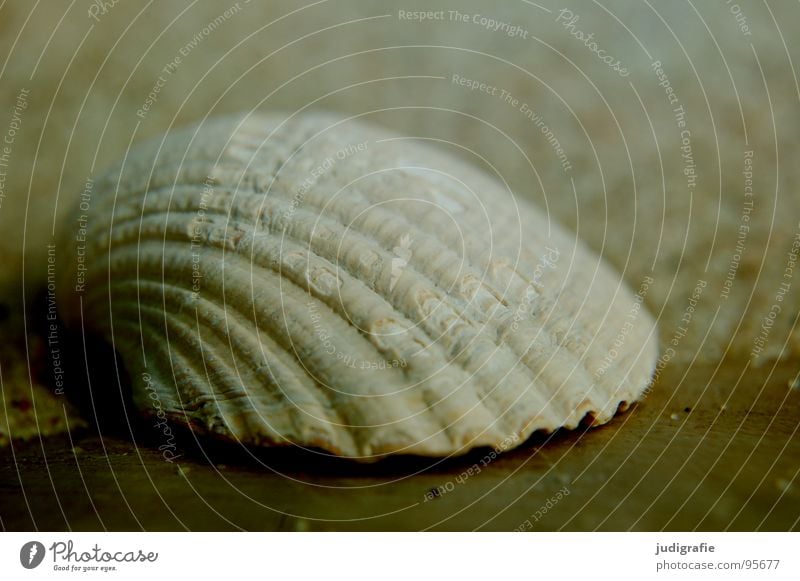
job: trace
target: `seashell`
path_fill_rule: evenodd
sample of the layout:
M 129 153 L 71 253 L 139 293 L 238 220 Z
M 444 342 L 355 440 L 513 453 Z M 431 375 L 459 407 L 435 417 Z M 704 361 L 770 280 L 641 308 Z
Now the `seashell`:
M 502 451 L 520 444 L 534 431 L 576 427 L 587 417 L 598 425 L 641 396 L 651 378 L 658 353 L 654 322 L 608 265 L 576 239 L 492 177 L 420 139 L 402 138 L 361 121 L 321 113 L 286 118 L 264 115 L 226 117 L 181 130 L 138 147 L 96 183 L 88 211 L 84 204 L 86 286 L 60 300 L 67 318 L 113 342 L 131 376 L 134 400 L 141 411 L 200 432 L 249 445 L 298 445 L 366 461 L 392 454 L 444 456 L 487 445 Z

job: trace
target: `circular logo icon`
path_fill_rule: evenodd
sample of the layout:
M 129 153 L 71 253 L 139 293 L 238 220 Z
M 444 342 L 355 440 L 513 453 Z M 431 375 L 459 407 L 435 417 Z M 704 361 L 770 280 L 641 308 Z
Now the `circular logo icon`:
M 45 548 L 43 544 L 37 541 L 30 541 L 23 545 L 20 551 L 20 561 L 23 567 L 27 569 L 33 569 L 39 566 L 45 557 Z

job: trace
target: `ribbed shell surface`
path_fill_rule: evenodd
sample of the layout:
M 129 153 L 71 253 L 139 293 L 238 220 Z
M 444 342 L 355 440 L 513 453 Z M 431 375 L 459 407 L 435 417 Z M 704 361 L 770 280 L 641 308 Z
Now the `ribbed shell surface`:
M 610 420 L 621 404 L 636 401 L 649 384 L 657 356 L 655 325 L 640 300 L 596 254 L 494 178 L 459 158 L 470 154 L 454 145 L 394 135 L 360 120 L 314 113 L 290 118 L 261 115 L 226 117 L 183 129 L 134 148 L 120 163 L 95 182 L 88 210 L 81 212 L 85 231 L 85 286 L 62 301 L 69 319 L 77 321 L 82 302 L 84 329 L 105 335 L 123 357 L 140 410 L 212 435 L 250 445 L 297 445 L 367 461 L 394 453 L 439 456 L 462 453 L 478 445 L 507 449 L 524 441 L 533 431 L 576 427 L 588 413 L 596 424 Z

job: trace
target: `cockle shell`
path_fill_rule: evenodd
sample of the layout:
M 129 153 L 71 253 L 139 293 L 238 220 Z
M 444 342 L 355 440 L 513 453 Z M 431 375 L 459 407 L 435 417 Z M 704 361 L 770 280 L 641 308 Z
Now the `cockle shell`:
M 222 118 L 187 128 L 139 146 L 94 184 L 91 200 L 82 207 L 84 285 L 62 301 L 68 317 L 111 341 L 126 365 L 140 411 L 195 430 L 250 445 L 298 445 L 367 461 L 393 453 L 438 456 L 462 453 L 479 445 L 507 449 L 522 443 L 533 431 L 576 427 L 587 416 L 596 424 L 607 422 L 620 407 L 639 398 L 649 383 L 658 353 L 653 320 L 611 269 L 577 239 L 490 176 L 421 138 L 399 137 L 363 121 L 322 114 L 288 117 L 257 115 Z

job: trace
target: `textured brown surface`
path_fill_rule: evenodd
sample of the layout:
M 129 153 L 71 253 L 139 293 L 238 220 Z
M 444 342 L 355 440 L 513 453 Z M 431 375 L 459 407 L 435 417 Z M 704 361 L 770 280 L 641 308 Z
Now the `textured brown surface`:
M 668 368 L 649 397 L 607 425 L 585 433 L 573 431 L 535 440 L 494 459 L 488 451 L 477 450 L 468 456 L 443 462 L 394 459 L 366 466 L 346 461 L 321 461 L 318 457 L 275 451 L 250 457 L 241 450 L 194 447 L 186 438 L 178 444 L 179 459 L 168 463 L 147 438 L 155 434 L 150 425 L 135 433 L 140 447 L 132 448 L 128 437 L 97 438 L 85 433 L 76 435 L 72 443 L 66 438 L 48 439 L 45 443 L 17 444 L 0 452 L 0 498 L 18 500 L 0 504 L 0 517 L 6 529 L 230 530 L 473 530 L 663 530 L 800 530 L 800 488 L 798 481 L 800 391 L 787 387 L 796 371 L 783 367 L 745 370 L 732 362 L 717 370 L 713 367 Z M 21 499 L 23 486 L 29 503 Z
M 75 412 L 74 408 L 63 394 L 57 395 L 48 385 L 46 377 L 48 370 L 52 370 L 54 365 L 62 365 L 60 355 L 54 360 L 46 346 L 45 339 L 33 333 L 29 336 L 28 348 L 11 340 L 5 340 L 0 351 L 0 446 L 8 445 L 10 439 L 26 440 L 37 439 L 41 436 L 48 436 L 87 426 Z M 24 332 L 16 328 L 11 332 L 6 324 L 0 322 L 0 328 L 4 328 L 7 336 L 20 337 Z

